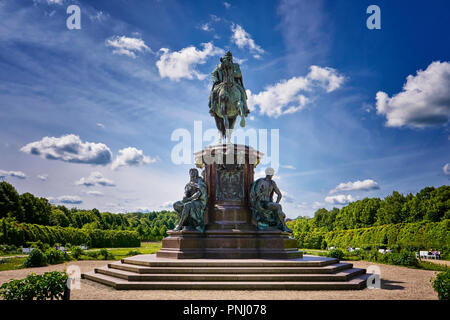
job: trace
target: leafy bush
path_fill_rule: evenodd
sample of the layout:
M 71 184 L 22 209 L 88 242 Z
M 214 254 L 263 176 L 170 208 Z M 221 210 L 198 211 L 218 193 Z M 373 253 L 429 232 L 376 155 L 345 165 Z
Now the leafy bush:
M 102 230 L 96 229 L 98 230 L 87 230 L 90 240 L 89 247 L 102 248 L 127 247 L 140 247 L 140 241 L 139 234 L 135 231 L 130 231 Z
M 339 260 L 341 260 L 344 256 L 344 252 L 339 249 L 333 249 L 329 251 L 327 255 L 328 257 L 335 258 Z
M 0 243 L 13 244 L 19 246 L 29 243 L 34 247 L 44 251 L 48 249 L 50 245 L 52 246 L 57 243 L 68 245 L 81 245 L 86 244 L 92 247 L 100 248 L 111 247 L 137 247 L 141 244 L 139 233 L 135 231 L 109 230 L 102 230 L 96 229 L 90 230 L 71 228 L 73 227 L 46 226 L 34 224 L 21 223 L 9 218 L 4 218 L 0 220 Z
M 446 271 L 438 274 L 437 275 L 435 279 L 432 279 L 432 282 L 434 290 L 438 293 L 438 296 L 439 300 L 450 300 L 450 271 Z
M 399 253 L 395 253 L 389 254 L 390 256 L 389 262 L 395 265 L 410 266 L 416 266 L 418 265 L 418 261 L 415 255 L 415 253 L 407 251 L 408 250 L 403 250 Z
M 71 249 L 71 253 L 72 257 L 76 260 L 79 260 L 81 256 L 85 254 L 84 250 L 77 246 Z
M 63 299 L 66 289 L 66 283 L 69 276 L 64 272 L 58 272 L 57 271 L 44 273 L 43 275 L 38 275 L 32 274 L 24 279 L 18 280 L 12 280 L 0 286 L 0 296 L 5 300 L 30 300 Z
M 142 253 L 136 250 L 131 250 L 126 254 L 130 256 L 138 255 L 142 254 Z
M 38 249 L 44 252 L 50 248 L 49 244 L 45 243 L 43 243 L 40 239 L 39 241 L 33 242 L 27 242 L 26 244 L 28 247 Z
M 47 262 L 50 264 L 58 264 L 64 262 L 66 259 L 66 255 L 60 251 L 53 248 L 52 249 L 48 249 L 45 253 L 45 254 L 47 258 Z
M 0 254 L 14 254 L 18 252 L 18 248 L 14 245 L 10 245 L 4 244 L 6 245 L 0 245 Z
M 87 250 L 86 255 L 92 258 L 97 259 L 100 253 L 99 251 L 88 251 Z
M 334 231 L 326 233 L 324 237 L 325 241 L 331 246 L 344 247 L 350 246 L 357 247 L 377 247 L 382 248 L 390 247 L 394 249 L 405 248 L 412 251 L 418 248 L 446 248 L 450 242 L 450 218 L 439 222 L 430 222 L 426 221 L 415 223 L 409 223 L 391 224 L 373 227 L 356 229 Z M 294 231 L 294 237 L 297 235 Z
M 30 253 L 24 263 L 24 267 L 28 268 L 33 267 L 37 267 L 46 266 L 47 264 L 47 260 L 45 254 L 39 249 L 35 249 L 30 252 Z
M 99 255 L 102 256 L 103 256 L 103 260 L 109 260 L 107 259 L 113 260 L 114 258 L 114 257 L 110 252 L 109 253 L 107 249 L 102 249 L 99 251 Z

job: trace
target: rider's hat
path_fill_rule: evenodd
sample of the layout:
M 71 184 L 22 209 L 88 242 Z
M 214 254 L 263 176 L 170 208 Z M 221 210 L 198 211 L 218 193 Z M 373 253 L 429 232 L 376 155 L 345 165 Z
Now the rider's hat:
M 232 53 L 228 50 L 225 54 L 226 57 L 232 57 Z

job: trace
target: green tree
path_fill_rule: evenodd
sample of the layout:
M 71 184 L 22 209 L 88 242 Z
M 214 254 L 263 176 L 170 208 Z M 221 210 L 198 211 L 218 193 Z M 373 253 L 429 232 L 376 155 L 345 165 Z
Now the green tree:
M 408 217 L 404 217 L 405 213 L 402 209 L 406 201 L 405 197 L 397 191 L 394 191 L 392 195 L 388 196 L 380 203 L 380 207 L 377 211 L 377 224 L 379 225 L 403 222 Z
M 20 204 L 19 197 L 20 197 L 16 189 L 10 184 L 4 181 L 0 182 L 0 219 L 9 216 L 15 218 L 19 221 L 23 221 L 24 217 L 24 213 L 22 208 Z
M 44 225 L 49 225 L 50 216 L 51 212 L 51 206 L 47 199 L 41 198 L 36 197 L 30 193 L 25 193 L 19 196 L 20 203 L 23 208 L 24 212 L 24 222 L 37 224 Z
M 55 208 L 57 207 L 52 207 L 51 210 L 50 218 L 49 219 L 50 225 L 64 227 L 68 227 L 70 224 L 70 222 L 68 218 L 64 213 L 62 210 Z

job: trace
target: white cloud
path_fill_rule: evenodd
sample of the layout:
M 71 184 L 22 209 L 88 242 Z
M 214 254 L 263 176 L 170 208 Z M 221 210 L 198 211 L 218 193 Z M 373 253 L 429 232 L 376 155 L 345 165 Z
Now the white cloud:
M 160 210 L 165 210 L 172 211 L 174 210 L 173 205 L 176 202 L 174 201 L 167 201 L 163 203 L 159 206 Z
M 442 170 L 443 168 L 443 173 L 446 175 L 450 175 L 450 163 L 446 163 L 443 167 Z
M 220 20 L 222 19 L 217 16 L 213 14 L 211 14 L 210 17 L 213 22 L 217 22 L 222 21 Z
M 63 0 L 47 0 L 47 2 L 49 5 L 54 4 L 62 5 L 63 4 Z
M 301 77 L 295 77 L 288 80 L 283 80 L 272 86 L 266 87 L 264 91 L 254 95 L 247 88 L 248 104 L 251 111 L 255 110 L 255 105 L 259 105 L 259 110 L 261 114 L 266 114 L 267 116 L 276 118 L 284 114 L 293 113 L 302 109 L 306 104 L 308 100 L 304 95 L 300 94 L 300 90 L 307 90 L 307 80 Z
M 371 179 L 367 179 L 362 181 L 358 180 L 353 182 L 341 183 L 334 189 L 330 191 L 330 193 L 334 193 L 344 191 L 359 191 L 364 190 L 362 191 L 376 190 L 380 188 L 378 184 L 378 183 Z
M 248 59 L 241 59 L 234 56 L 233 59 L 234 62 L 239 64 L 240 65 L 244 64 L 247 60 Z
M 316 201 L 312 204 L 312 208 L 315 209 L 317 209 L 322 207 L 325 205 L 321 202 Z
M 111 168 L 114 170 L 121 167 L 132 166 L 137 166 L 145 164 L 148 164 L 156 162 L 156 160 L 148 156 L 144 155 L 142 150 L 137 149 L 133 147 L 129 147 L 118 151 L 118 155 L 112 163 Z
M 184 48 L 179 51 L 172 52 L 166 48 L 161 48 L 160 50 L 162 54 L 160 58 L 156 63 L 159 73 L 162 78 L 166 77 L 172 80 L 178 81 L 183 78 L 189 79 L 191 80 L 195 78 L 201 80 L 205 79 L 207 75 L 199 72 L 196 68 L 197 65 L 205 63 L 208 57 L 223 54 L 223 49 L 216 47 L 210 42 L 202 44 L 204 50 L 200 50 L 192 46 Z
M 209 23 L 206 23 L 201 25 L 201 29 L 204 31 L 209 32 L 214 30 L 210 25 Z
M 356 200 L 350 195 L 336 195 L 334 196 L 327 196 L 325 199 L 326 202 L 331 204 L 340 205 L 344 205 L 354 201 Z
M 343 83 L 345 79 L 343 76 L 338 74 L 335 69 L 327 67 L 324 68 L 313 65 L 310 67 L 310 71 L 308 75 L 308 79 L 318 81 L 324 88 L 327 92 L 331 92 L 339 88 Z
M 48 197 L 48 200 L 52 203 L 75 204 L 80 204 L 83 202 L 81 198 L 79 196 L 67 195 L 63 195 L 65 196 L 55 197 Z
M 227 2 L 223 2 L 223 4 L 227 10 L 228 9 L 231 7 L 231 4 Z
M 282 199 L 281 201 L 285 203 L 294 203 L 294 197 L 292 196 L 287 192 L 283 190 L 280 190 L 280 191 L 282 194 Z M 276 195 L 273 196 L 276 197 Z M 274 201 L 276 199 L 275 197 Z
M 136 52 L 152 51 L 145 43 L 142 39 L 123 36 L 115 36 L 111 38 L 106 40 L 106 45 L 114 48 L 113 54 L 126 55 L 133 58 L 136 58 Z
M 376 94 L 376 101 L 377 113 L 386 116 L 387 120 L 386 125 L 390 127 L 399 127 L 403 126 L 418 127 L 423 127 L 437 125 L 447 124 L 450 113 L 450 63 L 437 61 L 430 64 L 425 71 L 418 70 L 416 76 L 410 75 L 408 76 L 401 92 L 394 95 L 390 98 L 387 93 L 380 91 Z
M 89 15 L 90 20 L 93 21 L 103 22 L 104 21 L 109 17 L 109 15 L 104 13 L 103 11 L 99 11 L 94 14 L 96 15 Z
M 105 194 L 99 191 L 88 191 L 87 194 L 92 196 L 99 197 L 105 196 L 103 195 Z
M 249 51 L 253 53 L 255 58 L 258 59 L 262 57 L 260 55 L 264 53 L 265 51 L 258 45 L 255 42 L 251 37 L 251 35 L 244 30 L 240 25 L 236 24 L 233 23 L 231 27 L 232 32 L 233 32 L 231 40 L 241 49 L 247 47 L 251 50 Z
M 96 123 L 97 126 L 103 129 L 104 128 L 105 128 L 104 124 L 100 123 Z
M 20 179 L 26 179 L 26 174 L 21 171 L 10 171 L 0 170 L 0 179 L 3 179 L 7 177 L 14 177 Z
M 87 178 L 83 177 L 75 182 L 76 185 L 82 185 L 87 187 L 94 186 L 115 186 L 115 184 L 113 181 L 106 178 L 102 175 L 102 173 L 95 171 L 90 174 Z
M 263 168 L 260 170 L 255 172 L 254 176 L 254 180 L 256 180 L 260 178 L 265 178 L 266 176 L 265 172 L 265 168 Z M 275 175 L 271 178 L 274 180 L 279 180 L 282 178 L 278 175 Z
M 334 91 L 341 86 L 345 78 L 334 69 L 326 67 L 324 68 L 312 65 L 306 77 L 294 77 L 288 80 L 282 80 L 276 84 L 265 88 L 265 90 L 257 94 L 253 94 L 247 89 L 248 103 L 250 110 L 254 110 L 256 105 L 259 105 L 259 110 L 261 114 L 266 114 L 267 116 L 276 118 L 282 115 L 294 113 L 303 109 L 309 100 L 302 92 L 313 92 L 313 89 L 317 86 L 323 87 L 328 92 Z
M 54 137 L 45 137 L 38 141 L 30 143 L 21 148 L 21 151 L 29 154 L 38 155 L 45 159 L 66 161 L 64 162 L 81 163 L 103 165 L 107 164 L 111 162 L 112 154 L 109 148 L 105 144 L 101 143 L 83 142 L 78 135 L 70 134 L 58 138 Z
M 42 175 L 37 175 L 37 178 L 42 181 L 46 181 L 48 178 L 48 174 L 40 174 Z
M 294 166 L 290 165 L 280 165 L 281 168 L 289 169 L 294 170 L 296 169 Z

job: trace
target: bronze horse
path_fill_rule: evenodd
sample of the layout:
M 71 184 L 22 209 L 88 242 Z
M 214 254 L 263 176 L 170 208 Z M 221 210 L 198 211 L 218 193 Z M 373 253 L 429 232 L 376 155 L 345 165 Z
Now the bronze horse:
M 234 79 L 234 65 L 231 59 L 221 58 L 220 70 L 222 74 L 223 81 L 213 87 L 213 101 L 215 102 L 211 110 L 213 113 L 222 140 L 226 140 L 227 143 L 230 143 L 232 131 L 233 130 L 238 114 L 241 118 L 240 124 L 242 128 L 245 126 L 245 117 L 243 100 L 246 99 L 236 85 Z

